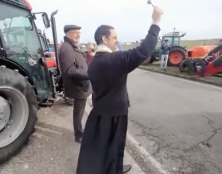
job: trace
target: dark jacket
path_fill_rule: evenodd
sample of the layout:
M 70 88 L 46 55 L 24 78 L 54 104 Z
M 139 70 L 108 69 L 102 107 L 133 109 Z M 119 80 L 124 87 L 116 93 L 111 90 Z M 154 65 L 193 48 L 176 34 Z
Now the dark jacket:
M 119 116 L 124 115 L 128 113 L 128 98 L 126 85 L 127 79 L 127 75 L 141 65 L 144 60 L 145 60 L 150 56 L 156 45 L 158 40 L 158 36 L 160 29 L 158 25 L 152 25 L 149 30 L 148 34 L 142 43 L 137 48 L 126 51 L 118 51 L 110 53 L 104 52 L 97 52 L 92 60 L 89 65 L 88 71 L 89 77 L 92 83 L 94 94 L 94 106 L 92 110 L 94 113 L 105 116 Z M 139 91 L 139 85 L 138 88 Z
M 169 46 L 171 45 L 166 45 L 165 43 L 161 45 L 161 55 L 168 55 L 171 47 Z
M 63 84 L 65 89 L 64 90 L 66 96 L 70 98 L 79 99 L 86 99 L 92 92 L 91 84 L 87 73 L 88 67 L 88 65 L 86 61 L 85 54 L 80 50 L 78 48 L 74 43 L 73 41 L 66 37 L 64 37 L 64 44 L 63 42 L 60 48 L 59 55 L 60 68 L 61 68 Z

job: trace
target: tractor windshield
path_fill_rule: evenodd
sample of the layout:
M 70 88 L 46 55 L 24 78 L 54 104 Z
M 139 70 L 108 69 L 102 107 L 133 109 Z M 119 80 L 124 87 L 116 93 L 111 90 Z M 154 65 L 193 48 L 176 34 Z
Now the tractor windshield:
M 163 41 L 167 39 L 168 40 L 170 45 L 180 45 L 180 41 L 179 37 L 175 36 L 174 38 L 174 42 L 173 39 L 173 37 L 171 36 L 165 36 L 162 38 L 162 42 Z
M 0 28 L 1 40 L 9 58 L 15 57 L 13 56 L 19 57 L 17 56 L 21 57 L 24 56 L 28 54 L 29 55 L 33 58 L 38 58 L 40 53 L 41 53 L 41 50 L 36 29 L 33 22 L 33 18 L 30 12 L 26 10 L 16 7 L 2 3 L 0 3 Z

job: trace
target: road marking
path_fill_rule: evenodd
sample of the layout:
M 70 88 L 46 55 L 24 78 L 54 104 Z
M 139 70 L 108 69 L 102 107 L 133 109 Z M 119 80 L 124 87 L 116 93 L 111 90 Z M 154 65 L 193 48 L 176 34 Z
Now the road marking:
M 158 170 L 159 173 L 164 174 L 170 174 L 169 172 L 164 169 L 163 165 L 158 162 L 154 157 L 141 146 L 140 145 L 127 131 L 127 138 L 136 148 L 137 146 L 137 150 L 141 153 L 145 155 L 153 167 L 157 170 Z M 86 106 L 85 110 L 88 114 L 89 112 L 90 114 L 91 108 L 89 104 L 89 102 L 88 100 Z M 136 161 L 135 163 L 137 164 Z
M 127 131 L 127 137 L 130 142 L 138 149 L 141 154 L 144 154 L 147 159 L 156 170 L 162 174 L 170 174 L 169 172 L 165 170 L 162 164 L 160 163 L 147 151 L 132 137 L 134 136 L 131 136 Z
M 65 134 L 54 130 L 52 130 L 48 128 L 43 128 L 39 126 L 35 126 L 35 127 L 37 130 L 38 131 L 38 129 L 43 132 L 48 132 L 54 134 L 60 135 L 64 135 Z M 39 133 L 40 132 L 38 132 L 38 133 Z

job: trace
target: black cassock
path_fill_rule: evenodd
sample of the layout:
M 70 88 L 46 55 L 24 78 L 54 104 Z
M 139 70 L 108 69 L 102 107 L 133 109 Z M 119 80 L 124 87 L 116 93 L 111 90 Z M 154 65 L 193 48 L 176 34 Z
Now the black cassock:
M 81 148 L 78 164 L 77 174 L 91 174 L 95 173 L 102 174 L 116 174 L 117 170 L 121 171 L 123 162 L 123 158 L 125 145 L 127 126 L 128 116 L 126 115 L 115 117 L 110 117 L 100 116 L 91 112 L 88 118 L 85 131 L 84 136 L 82 143 Z
M 81 146 L 76 174 L 118 174 L 123 172 L 123 161 L 126 137 L 128 120 L 128 97 L 126 85 L 128 72 L 129 73 L 138 67 L 146 58 L 150 56 L 156 45 L 158 40 L 158 36 L 160 29 L 158 25 L 151 25 L 148 34 L 139 47 L 135 49 L 121 52 L 111 52 L 105 47 L 99 47 L 98 51 L 89 65 L 88 72 L 93 87 L 94 95 L 93 108 L 89 115 L 85 128 Z

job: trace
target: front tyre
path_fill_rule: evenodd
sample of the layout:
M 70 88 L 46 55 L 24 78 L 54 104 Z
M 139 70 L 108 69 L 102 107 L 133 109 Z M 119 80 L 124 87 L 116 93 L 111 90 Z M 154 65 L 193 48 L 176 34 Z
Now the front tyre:
M 1 164 L 7 161 L 18 153 L 28 141 L 30 136 L 34 133 L 34 127 L 37 120 L 37 111 L 38 105 L 36 96 L 34 91 L 27 78 L 19 74 L 18 70 L 12 70 L 2 65 L 0 68 L 0 164 Z

